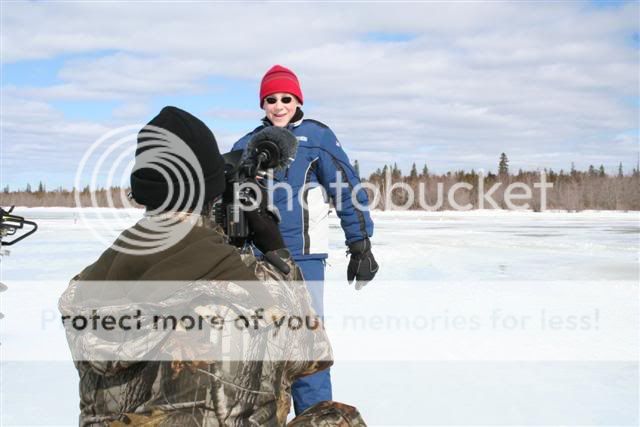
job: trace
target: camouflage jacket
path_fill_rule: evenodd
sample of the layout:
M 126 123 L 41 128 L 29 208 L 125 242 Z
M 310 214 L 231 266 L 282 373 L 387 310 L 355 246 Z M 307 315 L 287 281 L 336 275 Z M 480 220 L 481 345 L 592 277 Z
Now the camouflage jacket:
M 297 378 L 326 368 L 332 364 L 331 348 L 323 327 L 315 328 L 302 336 L 287 329 L 276 332 L 266 315 L 261 329 L 239 336 L 218 338 L 212 333 L 203 346 L 182 338 L 180 331 L 156 331 L 146 321 L 139 331 L 115 339 L 101 331 L 76 330 L 65 323 L 67 338 L 80 378 L 80 426 L 148 425 L 154 426 L 284 426 L 290 409 L 290 385 Z M 222 307 L 229 313 L 250 315 L 250 310 L 258 303 L 270 314 L 312 313 L 309 296 L 301 281 L 301 274 L 291 259 L 285 259 L 292 271 L 286 276 L 270 264 L 257 260 L 249 253 L 242 254 L 228 243 L 221 231 L 201 222 L 174 246 L 160 253 L 148 255 L 132 255 L 109 249 L 73 279 L 60 299 L 59 306 L 62 316 L 119 316 L 134 309 L 143 310 L 180 307 L 183 312 L 203 313 Z M 291 421 L 291 426 L 361 426 L 365 425 L 355 408 L 335 402 L 321 402 Z M 237 350 L 232 359 L 225 361 L 218 350 L 230 344 Z M 131 237 L 139 223 L 131 229 L 124 231 L 119 239 Z M 163 287 L 154 284 L 164 280 Z M 251 286 L 243 283 L 252 279 Z

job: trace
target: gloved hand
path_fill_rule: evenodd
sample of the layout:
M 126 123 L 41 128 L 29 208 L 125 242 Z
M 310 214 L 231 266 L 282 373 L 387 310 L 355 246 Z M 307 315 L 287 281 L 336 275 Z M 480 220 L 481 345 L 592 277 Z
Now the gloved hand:
M 248 198 L 243 202 L 247 208 L 244 210 L 251 233 L 250 238 L 255 246 L 264 254 L 268 252 L 284 248 L 285 246 L 278 225 L 280 220 L 277 208 L 273 207 L 269 207 L 267 189 L 256 180 L 251 180 L 252 188 L 244 193 Z M 259 206 L 255 208 L 256 202 L 259 202 Z
M 349 244 L 349 252 L 351 256 L 348 266 L 347 275 L 348 282 L 351 284 L 355 278 L 356 280 L 355 289 L 359 290 L 375 277 L 379 267 L 371 251 L 371 244 L 369 238 Z
M 254 245 L 264 254 L 268 252 L 284 248 L 286 248 L 278 226 L 278 220 L 272 212 L 262 206 L 256 210 L 244 211 L 251 230 L 251 239 Z

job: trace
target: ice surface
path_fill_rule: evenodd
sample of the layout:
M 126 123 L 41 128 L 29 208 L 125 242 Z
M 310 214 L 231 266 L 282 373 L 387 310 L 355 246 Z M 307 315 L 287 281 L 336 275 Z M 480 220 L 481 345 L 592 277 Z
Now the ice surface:
M 377 279 L 358 293 L 346 283 L 345 240 L 336 217 L 332 215 L 325 301 L 328 328 L 337 359 L 332 371 L 334 399 L 358 406 L 369 425 L 559 425 L 638 425 L 638 370 L 637 353 L 640 214 L 636 212 L 544 212 L 473 211 L 467 212 L 375 212 L 374 254 L 382 267 Z M 0 322 L 2 360 L 0 378 L 0 425 L 77 425 L 78 401 L 77 374 L 67 354 L 63 331 L 55 322 L 57 300 L 71 277 L 97 258 L 111 238 L 142 215 L 142 211 L 130 210 L 122 223 L 113 218 L 117 213 L 96 209 L 85 211 L 90 226 L 105 238 L 98 241 L 75 210 L 62 208 L 18 209 L 14 212 L 39 223 L 39 232 L 11 248 L 11 255 L 2 259 L 2 280 L 9 288 L 0 295 L 4 318 Z M 403 314 L 413 320 L 422 312 L 431 322 L 434 315 L 484 316 L 487 320 L 495 308 L 536 316 L 531 328 L 500 331 L 480 327 L 478 333 L 439 326 L 418 331 L 391 327 L 350 331 L 340 326 L 345 315 L 382 316 Z M 540 330 L 540 310 L 590 315 L 590 330 Z M 36 333 L 45 315 L 46 333 Z M 14 355 L 35 355 L 29 363 Z M 108 220 L 100 224 L 99 216 L 106 213 Z

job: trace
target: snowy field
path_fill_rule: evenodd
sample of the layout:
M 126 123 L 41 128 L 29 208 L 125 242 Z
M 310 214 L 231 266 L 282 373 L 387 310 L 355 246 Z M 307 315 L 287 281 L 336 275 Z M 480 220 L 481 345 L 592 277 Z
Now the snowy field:
M 335 400 L 357 406 L 369 425 L 639 425 L 639 392 L 638 347 L 640 214 L 619 212 L 546 213 L 473 211 L 469 212 L 375 212 L 374 253 L 382 268 L 376 279 L 359 293 L 347 285 L 344 240 L 338 219 L 332 216 L 325 300 L 327 327 L 337 357 L 332 372 Z M 15 213 L 39 222 L 39 232 L 11 248 L 11 254 L 2 258 L 2 281 L 9 289 L 1 294 L 0 349 L 0 425 L 77 425 L 78 403 L 77 374 L 70 360 L 63 331 L 55 321 L 57 301 L 70 278 L 95 259 L 106 247 L 71 209 L 16 209 Z M 129 211 L 130 218 L 123 223 L 96 221 L 96 210 L 88 212 L 90 227 L 104 237 L 134 223 L 141 211 Z

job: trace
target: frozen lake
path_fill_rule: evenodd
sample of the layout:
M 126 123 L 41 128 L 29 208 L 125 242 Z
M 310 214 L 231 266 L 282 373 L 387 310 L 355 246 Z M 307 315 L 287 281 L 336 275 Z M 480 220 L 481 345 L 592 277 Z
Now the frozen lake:
M 473 211 L 469 212 L 375 212 L 374 253 L 382 268 L 375 280 L 359 293 L 347 285 L 344 239 L 337 217 L 331 217 L 330 242 L 325 299 L 327 326 L 337 359 L 333 368 L 334 399 L 357 406 L 369 425 L 594 425 L 638 425 L 638 346 L 640 214 L 619 212 L 546 213 Z M 58 298 L 70 278 L 95 259 L 105 248 L 71 209 L 17 209 L 15 213 L 39 222 L 39 232 L 11 248 L 11 255 L 2 259 L 2 281 L 9 289 L 1 294 L 1 330 L 0 425 L 76 425 L 78 409 L 77 376 L 68 356 L 63 331 L 52 322 Z M 89 220 L 91 227 L 106 236 L 131 224 L 142 214 L 138 211 L 129 211 L 130 218 L 122 222 Z

